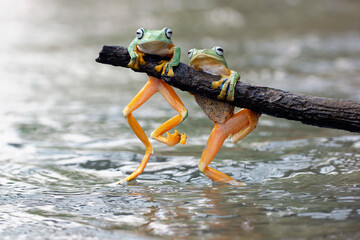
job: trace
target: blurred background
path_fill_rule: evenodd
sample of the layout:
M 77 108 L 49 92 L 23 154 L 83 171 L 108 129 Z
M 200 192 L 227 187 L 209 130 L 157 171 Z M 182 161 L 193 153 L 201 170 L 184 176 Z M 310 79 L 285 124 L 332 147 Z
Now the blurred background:
M 143 174 L 135 181 L 123 186 L 110 185 L 134 171 L 146 150 L 122 117 L 122 110 L 147 80 L 147 76 L 128 69 L 99 64 L 94 62 L 103 45 L 129 46 L 138 28 L 161 29 L 166 26 L 173 30 L 173 42 L 182 48 L 182 62 L 188 63 L 187 52 L 190 48 L 210 48 L 216 45 L 223 47 L 229 67 L 239 72 L 242 81 L 311 95 L 360 101 L 360 2 L 353 0 L 321 0 L 317 1 L 295 0 L 226 1 L 206 0 L 179 1 L 161 0 L 146 1 L 46 0 L 1 0 L 0 5 L 0 207 L 0 235 L 2 239 L 120 239 L 155 239 L 162 238 L 193 239 L 360 239 L 360 135 L 344 131 L 309 126 L 296 122 L 263 115 L 256 130 L 239 144 L 234 145 L 228 139 L 211 165 L 249 185 L 243 188 L 215 184 L 198 172 L 197 165 L 204 145 L 213 125 L 188 93 L 176 90 L 189 112 L 189 116 L 177 129 L 188 134 L 186 146 L 169 147 L 151 140 L 155 152 Z M 155 96 L 133 113 L 149 136 L 157 126 L 177 113 L 159 96 Z

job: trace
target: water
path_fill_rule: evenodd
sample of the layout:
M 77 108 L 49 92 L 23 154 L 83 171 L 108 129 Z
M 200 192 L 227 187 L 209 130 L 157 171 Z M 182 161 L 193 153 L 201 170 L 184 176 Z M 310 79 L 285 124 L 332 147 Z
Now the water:
M 112 185 L 137 168 L 145 149 L 122 118 L 122 110 L 146 81 L 146 76 L 129 70 L 99 64 L 94 61 L 103 44 L 127 46 L 133 38 L 137 28 L 161 29 L 166 25 L 174 30 L 174 43 L 182 47 L 184 53 L 191 48 L 207 48 L 217 45 L 223 46 L 230 68 L 240 71 L 243 81 L 308 94 L 359 101 L 360 45 L 359 3 L 355 1 L 259 1 L 253 2 L 213 1 L 138 1 L 82 1 L 36 0 L 4 1 L 0 3 L 0 26 L 2 30 L 0 41 L 0 231 L 1 239 L 276 239 L 360 239 L 360 135 L 344 131 L 306 126 L 296 122 L 262 116 L 256 131 L 237 145 L 227 140 L 212 165 L 239 180 L 247 183 L 247 187 L 236 187 L 213 183 L 198 172 L 197 166 L 203 147 L 213 125 L 205 116 L 189 94 L 177 91 L 189 111 L 189 118 L 178 127 L 179 131 L 189 133 L 186 146 L 168 147 L 152 141 L 155 151 L 144 173 L 135 181 L 123 186 Z M 158 95 L 133 114 L 148 133 L 175 113 Z M 182 62 L 188 61 L 183 53 Z

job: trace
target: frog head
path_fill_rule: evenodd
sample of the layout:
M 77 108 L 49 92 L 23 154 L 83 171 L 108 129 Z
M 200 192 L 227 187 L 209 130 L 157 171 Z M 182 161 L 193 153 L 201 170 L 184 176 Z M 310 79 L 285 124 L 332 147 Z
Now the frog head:
M 161 30 L 147 30 L 143 28 L 138 29 L 136 33 L 136 37 L 133 41 L 133 43 L 135 43 L 139 49 L 141 51 L 148 54 L 153 54 L 160 55 L 160 56 L 169 54 L 169 50 L 173 45 L 171 38 L 172 34 L 172 30 L 166 27 Z
M 215 75 L 228 74 L 229 72 L 226 61 L 224 57 L 224 50 L 220 47 L 216 46 L 210 49 L 190 49 L 188 53 L 188 57 L 190 58 L 190 66 L 191 66 L 197 70 L 206 72 Z

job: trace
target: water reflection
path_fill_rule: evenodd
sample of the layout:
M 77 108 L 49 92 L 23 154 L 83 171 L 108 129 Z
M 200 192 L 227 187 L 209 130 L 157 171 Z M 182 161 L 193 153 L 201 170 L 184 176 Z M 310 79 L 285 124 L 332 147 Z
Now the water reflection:
M 6 169 L 8 174 L 1 174 L 3 192 L 11 188 L 12 194 L 6 193 L 1 203 L 5 206 L 11 202 L 12 208 L 17 214 L 22 207 L 28 214 L 40 216 L 41 221 L 59 221 L 61 227 L 63 222 L 88 223 L 100 229 L 113 231 L 117 229 L 137 230 L 152 235 L 188 237 L 196 235 L 205 237 L 242 236 L 252 239 L 256 238 L 279 237 L 271 227 L 276 221 L 282 227 L 283 221 L 290 218 L 291 222 L 304 224 L 301 218 L 306 218 L 307 226 L 312 220 L 315 224 L 322 220 L 343 221 L 351 221 L 359 218 L 358 205 L 360 186 L 357 172 L 351 173 L 342 168 L 350 162 L 358 162 L 359 154 L 344 154 L 347 158 L 340 157 L 326 160 L 323 153 L 311 153 L 313 148 L 308 148 L 313 142 L 302 143 L 302 149 L 298 150 L 299 146 L 284 145 L 281 153 L 275 153 L 279 160 L 254 161 L 244 164 L 219 164 L 219 168 L 225 171 L 245 173 L 249 186 L 243 188 L 211 183 L 206 177 L 196 173 L 197 160 L 184 157 L 155 157 L 151 159 L 148 170 L 135 181 L 123 187 L 110 185 L 131 170 L 131 164 L 136 165 L 143 155 L 129 152 L 118 153 L 92 152 L 87 153 L 60 151 L 49 151 L 33 152 L 32 156 L 41 156 L 41 159 L 32 159 L 32 164 L 26 168 L 23 163 L 3 165 L 2 170 Z M 315 140 L 320 145 L 330 143 L 330 147 L 341 148 L 346 152 L 356 143 L 360 141 L 358 137 L 351 136 L 331 139 Z M 301 235 L 283 229 L 283 233 L 296 237 Z M 256 151 L 263 152 L 277 151 L 270 148 L 264 148 Z M 302 153 L 283 154 L 294 149 Z M 358 170 L 355 163 L 351 171 Z M 323 171 L 324 166 L 333 171 Z M 34 218 L 25 217 L 31 222 Z M 75 231 L 76 227 L 67 226 Z M 272 173 L 275 168 L 278 173 Z

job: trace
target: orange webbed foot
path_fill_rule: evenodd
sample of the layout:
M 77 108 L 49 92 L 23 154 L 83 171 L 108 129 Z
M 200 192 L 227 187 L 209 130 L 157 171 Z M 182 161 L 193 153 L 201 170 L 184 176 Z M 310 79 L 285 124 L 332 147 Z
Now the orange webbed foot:
M 214 181 L 218 183 L 223 183 L 232 185 L 237 186 L 246 186 L 246 184 L 242 182 L 237 181 L 233 178 L 224 173 L 221 172 L 215 169 L 204 165 L 203 161 L 200 161 L 199 166 L 199 170 L 203 173 L 209 178 Z
M 170 146 L 171 146 L 175 145 L 179 143 L 184 144 L 186 143 L 186 138 L 187 138 L 186 134 L 179 134 L 179 133 L 176 129 L 173 134 L 171 134 L 168 132 L 166 132 L 167 136 L 166 138 L 166 142 L 165 143 Z

